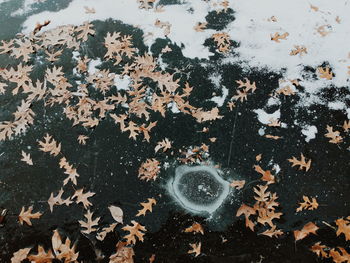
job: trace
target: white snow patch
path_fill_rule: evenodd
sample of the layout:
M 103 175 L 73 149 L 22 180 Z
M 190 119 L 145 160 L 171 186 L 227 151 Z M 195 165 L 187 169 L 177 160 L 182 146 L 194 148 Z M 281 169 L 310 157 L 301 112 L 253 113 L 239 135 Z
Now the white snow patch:
M 222 96 L 215 96 L 211 98 L 211 101 L 215 102 L 218 106 L 219 107 L 221 107 L 223 104 L 228 94 L 228 89 L 224 86 L 222 86 Z
M 265 111 L 261 109 L 256 109 L 258 110 L 254 110 L 254 111 L 257 115 L 259 122 L 263 124 L 267 124 L 271 123 L 271 120 L 274 119 L 280 119 L 280 109 L 279 109 L 274 112 L 270 114 L 265 112 Z
M 347 108 L 344 102 L 338 101 L 334 101 L 336 102 L 329 102 L 328 104 L 328 108 L 334 110 L 342 110 Z
M 350 29 L 349 25 L 350 23 L 350 4 L 348 0 L 329 1 L 319 0 L 306 1 L 302 0 L 287 1 L 273 0 L 252 0 L 248 1 L 244 0 L 229 1 L 231 6 L 235 11 L 235 20 L 227 26 L 227 31 L 233 40 L 240 42 L 240 46 L 235 50 L 241 55 L 237 58 L 231 58 L 231 60 L 243 60 L 247 62 L 250 67 L 257 67 L 261 68 L 266 67 L 271 70 L 276 71 L 285 68 L 286 70 L 285 77 L 291 79 L 300 78 L 300 73 L 304 65 L 308 65 L 314 67 L 319 66 L 327 60 L 336 76 L 330 82 L 338 86 L 343 86 L 347 84 L 348 77 L 347 70 L 350 60 L 348 55 L 349 51 L 348 42 L 343 40 L 349 39 Z M 297 45 L 307 47 L 307 54 L 291 56 L 290 52 Z M 271 40 L 271 34 L 277 33 L 282 34 L 288 31 L 289 35 L 278 43 Z M 327 34 L 323 36 L 317 31 L 322 25 Z M 315 12 L 310 6 L 311 4 L 319 9 Z M 276 22 L 270 21 L 272 16 L 276 18 Z
M 210 75 L 209 76 L 208 78 L 216 88 L 220 88 L 221 79 L 222 79 L 221 75 L 217 72 L 214 73 Z
M 307 125 L 303 127 L 305 128 L 301 130 L 302 134 L 306 136 L 305 141 L 308 142 L 312 139 L 315 139 L 316 137 L 316 135 L 318 131 L 316 126 L 312 125 L 312 126 Z
M 131 81 L 130 77 L 126 75 L 122 76 L 120 75 L 116 75 L 114 79 L 114 84 L 117 88 L 117 90 L 129 90 L 129 86 L 131 82 Z
M 91 60 L 88 65 L 88 71 L 89 75 L 91 75 L 95 73 L 97 71 L 96 66 L 97 66 L 101 64 L 101 60 L 102 59 L 98 58 L 94 60 Z
M 57 12 L 53 12 L 45 11 L 31 16 L 27 18 L 23 25 L 23 33 L 29 33 L 34 28 L 37 22 L 50 18 L 51 23 L 42 30 L 49 30 L 61 25 L 69 24 L 80 25 L 85 21 L 100 20 L 105 20 L 109 18 L 115 19 L 142 29 L 147 36 L 144 40 L 146 44 L 150 46 L 156 38 L 165 38 L 163 29 L 156 27 L 154 22 L 158 19 L 163 22 L 169 22 L 171 25 L 170 33 L 167 37 L 179 46 L 184 45 L 183 54 L 188 57 L 208 58 L 210 54 L 208 48 L 203 46 L 204 41 L 213 34 L 216 30 L 209 29 L 202 32 L 196 32 L 193 28 L 197 22 L 205 22 L 205 17 L 209 11 L 213 10 L 212 6 L 204 1 L 189 1 L 183 4 L 171 5 L 164 6 L 164 12 L 154 12 L 154 10 L 148 10 L 140 9 L 136 0 L 101 0 L 97 1 L 93 0 L 73 0 L 68 7 Z M 95 9 L 96 13 L 92 14 L 86 14 L 84 6 Z

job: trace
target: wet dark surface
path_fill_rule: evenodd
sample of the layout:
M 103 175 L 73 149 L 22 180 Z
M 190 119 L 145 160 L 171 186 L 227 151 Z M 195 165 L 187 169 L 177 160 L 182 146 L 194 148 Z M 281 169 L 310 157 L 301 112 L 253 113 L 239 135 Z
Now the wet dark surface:
M 1 262 L 9 262 L 13 253 L 21 248 L 42 245 L 47 249 L 51 247 L 52 230 L 58 229 L 65 236 L 76 242 L 80 262 L 97 262 L 96 255 L 99 249 L 106 258 L 101 262 L 108 262 L 108 257 L 115 252 L 115 245 L 125 234 L 121 225 L 102 242 L 98 241 L 91 235 L 82 234 L 78 220 L 82 219 L 85 212 L 81 205 L 59 206 L 51 213 L 46 202 L 52 192 L 57 193 L 65 176 L 58 165 L 59 157 L 53 157 L 38 150 L 38 142 L 47 132 L 62 144 L 62 153 L 77 169 L 80 175 L 78 189 L 82 187 L 96 193 L 92 198 L 94 216 L 101 216 L 100 227 L 105 227 L 114 221 L 106 207 L 113 205 L 119 206 L 124 212 L 125 225 L 135 219 L 147 228 L 144 242 L 139 242 L 134 246 L 136 262 L 146 262 L 155 253 L 157 262 L 331 262 L 319 259 L 308 249 L 318 241 L 333 247 L 339 246 L 350 248 L 343 235 L 338 237 L 333 229 L 325 225 L 323 221 L 334 225 L 334 219 L 350 215 L 349 168 L 349 140 L 338 146 L 329 143 L 323 135 L 326 131 L 326 125 L 337 127 L 347 119 L 344 114 L 321 105 L 304 108 L 295 106 L 299 100 L 297 96 L 281 97 L 282 106 L 265 106 L 270 93 L 278 86 L 279 73 L 253 70 L 245 74 L 239 65 L 221 65 L 222 55 L 217 53 L 208 62 L 182 57 L 181 48 L 170 43 L 169 39 L 159 39 L 151 48 L 154 57 L 158 56 L 162 48 L 169 44 L 173 51 L 162 56 L 169 67 L 182 69 L 176 76 L 188 76 L 187 80 L 194 88 L 190 98 L 191 105 L 209 110 L 216 105 L 210 100 L 215 92 L 218 97 L 222 91 L 214 86 L 208 77 L 214 71 L 222 76 L 221 85 L 229 88 L 229 94 L 220 110 L 223 119 L 199 124 L 193 117 L 168 110 L 164 119 L 157 113 L 151 113 L 150 119 L 159 121 L 151 134 L 151 140 L 149 144 L 139 138 L 135 141 L 128 138 L 128 133 L 121 133 L 111 118 L 106 118 L 95 128 L 72 127 L 72 122 L 65 118 L 61 106 L 44 107 L 42 100 L 33 104 L 32 109 L 36 113 L 35 122 L 24 135 L 16 136 L 13 140 L 0 142 L 0 206 L 9 210 L 0 234 Z M 195 216 L 178 205 L 166 190 L 166 182 L 172 178 L 168 170 L 181 164 L 175 160 L 181 157 L 180 151 L 203 143 L 209 145 L 209 161 L 220 166 L 226 180 L 246 180 L 246 186 L 240 191 L 233 190 L 221 208 L 210 218 Z M 242 203 L 254 205 L 253 187 L 260 183 L 260 175 L 254 171 L 255 156 L 261 153 L 263 157 L 260 166 L 271 170 L 274 164 L 279 164 L 281 171 L 276 177 L 276 182 L 268 188 L 278 194 L 279 210 L 283 215 L 275 224 L 286 233 L 281 237 L 272 239 L 258 234 L 267 229 L 260 225 L 255 233 L 245 227 L 243 217 L 235 217 L 237 210 Z M 103 58 L 105 51 L 102 42 L 107 32 L 119 31 L 133 36 L 133 43 L 142 55 L 147 49 L 142 40 L 142 31 L 116 21 L 93 22 L 97 34 L 89 39 L 79 53 L 93 59 Z M 254 109 L 263 108 L 268 112 L 274 112 L 279 107 L 281 111 L 281 120 L 289 128 L 267 127 L 266 133 L 282 136 L 282 140 L 272 140 L 259 135 L 258 131 L 263 125 L 258 122 Z M 235 94 L 237 86 L 235 81 L 246 77 L 256 82 L 257 90 L 244 104 L 239 102 L 232 112 L 224 105 Z M 148 158 L 155 158 L 163 164 L 159 178 L 155 181 L 142 181 L 137 177 L 139 166 Z M 0 96 L 1 120 L 8 120 L 20 102 L 22 96 L 12 97 L 10 93 Z M 22 206 L 31 206 L 44 214 L 39 220 L 33 220 L 33 227 L 19 225 L 17 218 Z M 67 49 L 54 65 L 63 66 L 65 74 L 74 86 L 72 51 Z M 301 228 L 311 220 L 320 227 L 316 235 L 311 235 L 295 243 L 292 231 Z M 320 205 L 317 210 L 296 213 L 295 210 L 303 195 L 316 196 Z M 309 172 L 299 171 L 286 160 L 301 153 L 312 159 L 312 166 Z M 317 126 L 319 133 L 310 143 L 305 142 L 299 126 L 294 124 L 295 120 Z M 151 197 L 158 199 L 153 212 L 138 218 L 134 217 L 140 208 L 139 203 Z M 153 153 L 156 143 L 166 137 L 171 140 L 173 154 Z M 339 96 L 349 96 L 348 88 L 325 91 L 324 99 L 332 100 Z M 202 242 L 202 254 L 197 257 L 187 254 L 189 243 Z M 199 222 L 204 226 L 205 235 L 183 232 L 194 222 Z M 29 151 L 35 164 L 31 167 L 20 161 L 21 150 Z M 43 69 L 49 64 L 35 64 L 31 77 L 42 79 L 44 75 Z M 99 68 L 120 72 L 121 68 L 104 61 Z M 79 134 L 89 135 L 86 145 L 79 145 L 76 139 Z M 65 195 L 73 195 L 76 186 L 65 186 Z M 209 39 L 206 43 L 214 49 L 214 44 Z M 115 114 L 123 113 L 122 109 L 115 109 Z M 215 143 L 209 142 L 212 137 L 218 138 Z M 202 133 L 204 127 L 209 127 L 209 132 Z M 170 164 L 170 168 L 165 168 L 164 163 Z M 6 60 L 5 64 L 16 62 Z
M 197 172 L 191 172 L 184 174 L 181 178 L 179 182 L 179 189 L 182 195 L 186 197 L 186 199 L 190 200 L 197 204 L 209 204 L 213 202 L 223 191 L 222 186 L 210 173 L 202 171 Z

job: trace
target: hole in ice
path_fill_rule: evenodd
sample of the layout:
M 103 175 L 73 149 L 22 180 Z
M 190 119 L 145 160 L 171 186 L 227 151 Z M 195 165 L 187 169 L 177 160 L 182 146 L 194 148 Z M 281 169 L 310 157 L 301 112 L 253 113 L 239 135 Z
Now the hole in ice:
M 209 166 L 199 165 L 201 166 L 193 166 L 181 165 L 175 169 L 175 176 L 168 182 L 168 190 L 175 200 L 184 208 L 194 213 L 212 213 L 219 208 L 230 192 L 229 182 L 225 181 L 220 175 L 217 169 Z

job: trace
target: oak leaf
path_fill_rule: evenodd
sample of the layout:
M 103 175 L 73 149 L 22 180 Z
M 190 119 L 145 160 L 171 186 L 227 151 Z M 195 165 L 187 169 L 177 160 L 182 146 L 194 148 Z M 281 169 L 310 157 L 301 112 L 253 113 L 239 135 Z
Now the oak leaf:
M 299 160 L 293 156 L 291 157 L 293 158 L 287 160 L 292 163 L 292 167 L 296 166 L 300 166 L 299 169 L 300 170 L 305 169 L 306 172 L 310 169 L 311 165 L 311 158 L 310 160 L 306 162 L 306 159 L 304 155 L 302 153 L 301 155 L 301 159 Z
M 256 210 L 248 205 L 242 204 L 240 208 L 237 210 L 236 217 L 240 217 L 243 213 L 245 217 L 245 221 L 246 227 L 249 227 L 253 232 L 254 230 L 254 226 L 255 226 L 254 222 L 253 222 L 249 219 L 250 215 L 254 215 L 256 214 Z
M 18 217 L 19 219 L 20 224 L 23 225 L 23 222 L 27 223 L 30 227 L 32 225 L 31 220 L 32 219 L 38 219 L 43 214 L 39 212 L 34 213 L 34 214 L 32 213 L 33 207 L 34 206 L 30 206 L 27 211 L 26 209 L 25 211 L 25 207 L 22 207 L 21 211 Z
M 193 233 L 202 233 L 200 234 L 204 235 L 204 230 L 201 224 L 200 224 L 196 222 L 195 222 L 189 227 L 188 227 L 183 231 L 186 233 L 192 232 Z
M 321 245 L 321 242 L 318 242 L 314 244 L 310 249 L 310 250 L 323 258 L 327 258 L 328 257 L 328 253 L 324 251 L 329 248 L 324 245 Z
M 135 255 L 132 247 L 127 247 L 128 243 L 119 241 L 116 246 L 116 253 L 111 255 L 109 259 L 110 260 L 109 263 L 134 263 L 133 256 Z
M 259 234 L 260 235 L 264 235 L 268 236 L 272 238 L 273 237 L 277 237 L 284 234 L 283 233 L 281 230 L 276 229 L 276 225 L 273 225 L 271 228 Z
M 76 202 L 77 204 L 82 203 L 83 203 L 84 208 L 86 209 L 93 204 L 87 199 L 95 195 L 95 193 L 89 191 L 85 193 L 83 193 L 84 189 L 82 188 L 77 190 L 76 190 L 74 194 L 71 198 L 72 200 L 76 198 L 77 198 Z
M 191 248 L 188 252 L 188 254 L 194 253 L 195 255 L 193 256 L 198 257 L 196 256 L 200 255 L 201 251 L 201 242 L 197 243 L 199 244 L 193 243 L 190 244 L 190 245 L 192 249 Z
M 44 141 L 39 141 L 39 145 L 41 146 L 40 150 L 44 152 L 49 152 L 51 155 L 56 156 L 60 153 L 61 148 L 61 144 L 56 142 L 49 134 L 46 134 L 45 138 L 44 136 Z
M 87 229 L 80 231 L 83 233 L 90 234 L 92 232 L 97 231 L 97 229 L 93 227 L 97 226 L 100 219 L 100 217 L 98 217 L 93 220 L 92 221 L 92 217 L 93 213 L 88 210 L 87 209 L 87 213 L 83 216 L 88 220 L 86 222 L 82 220 L 80 220 L 78 221 L 82 228 L 86 228 Z
M 327 126 L 326 128 L 328 132 L 325 135 L 325 137 L 330 138 L 329 142 L 332 143 L 337 144 L 342 142 L 343 140 L 342 136 L 340 136 L 340 132 L 338 131 L 333 131 L 333 127 L 332 127 L 328 125 Z
M 127 239 L 127 244 L 135 244 L 136 242 L 136 237 L 139 241 L 143 242 L 143 237 L 145 233 L 144 233 L 146 230 L 146 228 L 137 222 L 133 220 L 131 221 L 132 225 L 128 225 L 122 228 L 124 230 L 129 232 L 130 233 L 123 237 L 126 239 Z
M 331 80 L 333 77 L 333 73 L 331 72 L 329 67 L 324 68 L 320 67 L 317 68 L 319 75 L 319 77 L 322 78 L 329 80 Z
M 277 32 L 272 35 L 269 36 L 271 36 L 271 40 L 276 42 L 279 43 L 281 42 L 279 41 L 283 39 L 286 40 L 289 35 L 289 34 L 290 33 L 286 32 L 281 35 Z
M 22 149 L 21 155 L 22 153 L 22 159 L 20 160 L 28 164 L 29 165 L 33 165 L 33 164 L 30 154 L 25 153 Z
M 344 234 L 345 238 L 346 241 L 350 240 L 350 217 L 345 218 L 347 219 L 341 218 L 336 220 L 335 222 L 338 227 L 337 232 L 336 231 L 337 236 Z
M 138 210 L 138 214 L 135 216 L 141 216 L 141 215 L 145 216 L 146 212 L 148 211 L 152 212 L 152 206 L 156 204 L 156 200 L 153 198 L 148 198 L 148 202 L 143 202 L 139 203 L 144 207 L 140 210 Z
M 160 163 L 159 161 L 153 158 L 152 159 L 148 159 L 144 162 L 141 165 L 138 172 L 138 176 L 141 180 L 145 180 L 147 181 L 152 180 L 156 180 L 157 177 L 160 171 L 160 166 L 159 168 Z
M 236 188 L 238 190 L 242 189 L 244 186 L 246 181 L 244 180 L 233 180 L 230 184 L 230 186 Z
M 57 229 L 52 232 L 54 232 L 51 239 L 52 245 L 52 247 L 57 259 L 60 260 L 65 259 L 64 262 L 76 262 L 77 259 L 79 255 L 79 252 L 75 252 L 76 247 L 75 245 L 71 245 L 71 240 L 67 237 L 64 242 L 63 242 L 61 237 Z
M 97 234 L 96 239 L 100 240 L 98 241 L 103 241 L 108 233 L 113 232 L 118 223 L 113 223 L 111 224 L 107 227 L 105 227 Z
M 52 261 L 55 257 L 52 252 L 50 248 L 47 253 L 44 248 L 42 246 L 38 245 L 38 253 L 34 255 L 35 254 L 31 254 L 27 257 L 29 261 L 37 263 L 51 263 Z
M 206 22 L 197 22 L 195 26 L 194 25 L 194 30 L 197 32 L 203 32 L 206 27 L 208 23 Z
M 171 148 L 171 143 L 168 138 L 163 139 L 162 141 L 158 142 L 155 148 L 155 152 L 158 152 L 161 148 L 163 152 L 165 152 L 169 149 Z
M 274 175 L 272 175 L 270 170 L 266 170 L 266 171 L 262 169 L 259 165 L 254 165 L 254 167 L 255 171 L 261 174 L 263 176 L 260 179 L 267 182 L 267 184 L 270 184 L 275 182 L 275 178 Z
M 310 198 L 304 195 L 303 194 L 303 198 L 304 202 L 300 202 L 299 204 L 301 205 L 296 209 L 296 212 L 299 212 L 303 210 L 313 210 L 317 209 L 319 204 L 317 202 L 316 198 L 312 198 L 312 200 L 310 200 Z
M 63 189 L 61 188 L 58 194 L 55 197 L 52 192 L 49 198 L 47 202 L 48 202 L 50 209 L 51 213 L 53 210 L 53 206 L 56 205 L 60 205 L 65 204 L 66 206 L 70 206 L 69 205 L 74 202 L 70 200 L 72 199 L 69 196 L 66 200 L 62 199 Z

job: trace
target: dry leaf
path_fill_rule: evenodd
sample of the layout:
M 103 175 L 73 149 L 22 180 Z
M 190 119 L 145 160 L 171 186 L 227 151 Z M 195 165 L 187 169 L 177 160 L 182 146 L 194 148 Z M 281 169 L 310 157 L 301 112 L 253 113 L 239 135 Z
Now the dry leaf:
M 240 180 L 233 180 L 230 184 L 230 186 L 236 188 L 238 190 L 242 189 L 244 186 L 246 181 L 244 180 L 238 181 Z
M 86 209 L 93 204 L 89 201 L 88 202 L 88 198 L 93 196 L 96 194 L 94 193 L 89 191 L 85 193 L 83 193 L 84 189 L 82 188 L 77 190 L 76 190 L 74 194 L 71 198 L 73 200 L 75 198 L 77 198 L 76 202 L 77 204 L 82 203 L 83 203 L 84 208 Z
M 292 167 L 296 166 L 300 166 L 299 169 L 300 170 L 305 169 L 306 172 L 310 169 L 311 165 L 311 158 L 307 163 L 305 157 L 302 153 L 301 155 L 301 159 L 300 160 L 296 159 L 293 155 L 291 159 L 288 159 L 288 161 L 292 163 Z
M 141 180 L 145 180 L 147 181 L 152 180 L 156 180 L 157 177 L 160 171 L 160 166 L 159 168 L 160 162 L 153 158 L 151 159 L 147 159 L 146 162 L 143 162 L 140 167 L 138 172 L 138 176 Z
M 316 234 L 316 232 L 319 228 L 314 224 L 315 223 L 309 222 L 300 230 L 295 230 L 294 233 L 295 241 L 301 240 L 303 239 L 311 233 Z
M 53 206 L 56 205 L 60 205 L 65 204 L 66 206 L 70 206 L 69 205 L 74 202 L 70 200 L 72 199 L 69 196 L 66 200 L 62 199 L 63 189 L 61 188 L 58 194 L 54 197 L 52 192 L 51 194 L 47 202 L 48 202 L 50 209 L 51 213 L 53 210 Z
M 289 34 L 290 33 L 286 32 L 281 35 L 277 32 L 273 35 L 269 35 L 271 36 L 271 40 L 276 42 L 279 43 L 280 43 L 280 40 L 284 39 L 286 40 L 289 35 Z
M 148 211 L 152 212 L 152 206 L 156 204 L 156 200 L 153 198 L 148 198 L 148 202 L 143 203 L 139 203 L 144 207 L 140 210 L 138 210 L 138 214 L 135 216 L 139 216 L 141 215 L 145 216 L 146 212 Z
M 194 243 L 189 245 L 193 248 L 189 250 L 188 253 L 189 254 L 194 253 L 195 255 L 193 256 L 198 257 L 196 256 L 200 255 L 201 251 L 201 242 L 197 243 L 199 244 Z
M 80 144 L 85 145 L 86 144 L 86 140 L 90 138 L 89 137 L 84 135 L 79 135 L 77 139 L 79 143 Z
M 47 253 L 44 248 L 42 246 L 38 245 L 38 252 L 36 255 L 32 254 L 31 254 L 27 257 L 29 261 L 37 263 L 51 263 L 52 261 L 55 257 L 52 252 L 50 248 Z
M 21 161 L 23 161 L 29 165 L 33 165 L 33 164 L 30 154 L 25 153 L 22 149 L 22 157 Z
M 22 207 L 21 211 L 18 217 L 19 219 L 20 224 L 23 225 L 23 222 L 27 223 L 30 226 L 32 226 L 31 219 L 38 219 L 43 214 L 39 212 L 34 213 L 34 214 L 32 213 L 33 207 L 34 206 L 30 206 L 27 211 L 26 209 L 25 211 L 25 207 Z
M 123 224 L 123 210 L 119 207 L 111 205 L 107 208 L 109 209 L 112 216 L 115 221 L 121 224 Z
M 270 134 L 266 134 L 265 137 L 271 139 L 277 140 L 282 138 L 283 137 L 271 135 Z
M 26 260 L 27 256 L 29 253 L 31 249 L 32 248 L 25 248 L 21 249 L 17 250 L 19 251 L 14 252 L 12 257 L 11 258 L 11 263 L 21 263 L 25 258 Z
M 199 22 L 194 26 L 194 30 L 197 32 L 203 32 L 206 27 L 208 23 L 206 22 Z
M 111 255 L 109 259 L 110 260 L 109 263 L 134 263 L 133 256 L 135 255 L 132 247 L 127 247 L 128 244 L 125 242 L 121 242 L 119 241 L 116 246 L 117 253 Z
M 101 232 L 98 233 L 96 237 L 97 240 L 102 241 L 103 241 L 108 233 L 113 232 L 118 223 L 113 223 L 108 226 L 109 227 L 104 227 Z
M 237 210 L 236 217 L 240 217 L 243 213 L 245 217 L 245 221 L 246 227 L 249 227 L 253 232 L 254 230 L 254 226 L 255 226 L 254 222 L 253 222 L 249 219 L 250 215 L 254 215 L 256 214 L 256 210 L 248 205 L 242 204 L 240 208 Z
M 340 136 L 340 132 L 338 131 L 333 131 L 333 127 L 332 127 L 328 125 L 327 124 L 327 128 L 326 128 L 328 132 L 325 135 L 325 137 L 330 138 L 329 142 L 332 143 L 337 144 L 343 142 L 343 138 L 344 137 Z
M 347 219 L 341 218 L 336 220 L 335 222 L 338 227 L 338 228 L 336 233 L 338 237 L 340 234 L 344 234 L 345 238 L 346 241 L 350 240 L 350 217 L 345 218 Z
M 323 79 L 331 80 L 333 77 L 333 73 L 331 72 L 329 67 L 328 66 L 325 68 L 319 67 L 317 68 L 319 75 L 320 78 L 325 78 Z
M 283 233 L 281 230 L 276 230 L 276 225 L 274 225 L 274 226 L 267 230 L 259 234 L 260 235 L 264 235 L 268 236 L 272 238 L 273 237 L 277 237 L 284 234 Z
M 122 228 L 124 230 L 129 232 L 130 233 L 123 238 L 127 239 L 127 244 L 135 244 L 136 242 L 136 237 L 137 237 L 139 241 L 143 242 L 143 237 L 145 233 L 142 233 L 146 231 L 146 228 L 137 222 L 133 220 L 131 221 L 132 225 L 128 225 Z
M 96 230 L 98 229 L 93 227 L 98 226 L 98 223 L 100 219 L 100 217 L 98 217 L 93 220 L 92 221 L 92 217 L 93 213 L 88 210 L 87 209 L 87 213 L 83 216 L 87 219 L 86 223 L 85 221 L 81 220 L 78 221 L 82 228 L 86 228 L 87 229 L 80 231 L 83 233 L 90 234 L 91 232 L 98 231 Z
M 158 142 L 155 148 L 155 152 L 157 152 L 161 149 L 162 149 L 164 153 L 165 152 L 169 149 L 171 149 L 171 143 L 168 138 L 163 139 L 162 141 Z
M 265 181 L 269 184 L 273 183 L 275 182 L 275 178 L 274 175 L 272 175 L 270 170 L 268 170 L 264 171 L 259 165 L 254 165 L 254 167 L 255 171 L 261 174 L 263 176 L 260 179 L 260 180 Z
M 202 233 L 200 234 L 204 235 L 204 230 L 201 224 L 200 224 L 196 222 L 195 221 L 192 225 L 192 226 L 189 227 L 184 230 L 185 233 L 190 233 L 188 232 L 195 233 Z
M 303 210 L 313 210 L 317 209 L 319 204 L 317 202 L 316 198 L 312 198 L 312 202 L 310 199 L 310 198 L 304 195 L 303 194 L 303 198 L 304 202 L 303 202 L 298 203 L 301 205 L 296 209 L 296 212 L 299 212 Z
M 59 143 L 58 145 L 57 142 L 48 134 L 46 134 L 45 138 L 44 136 L 44 141 L 39 141 L 39 145 L 41 146 L 40 150 L 44 152 L 49 152 L 51 155 L 56 156 L 60 153 L 61 148 L 61 144 Z

